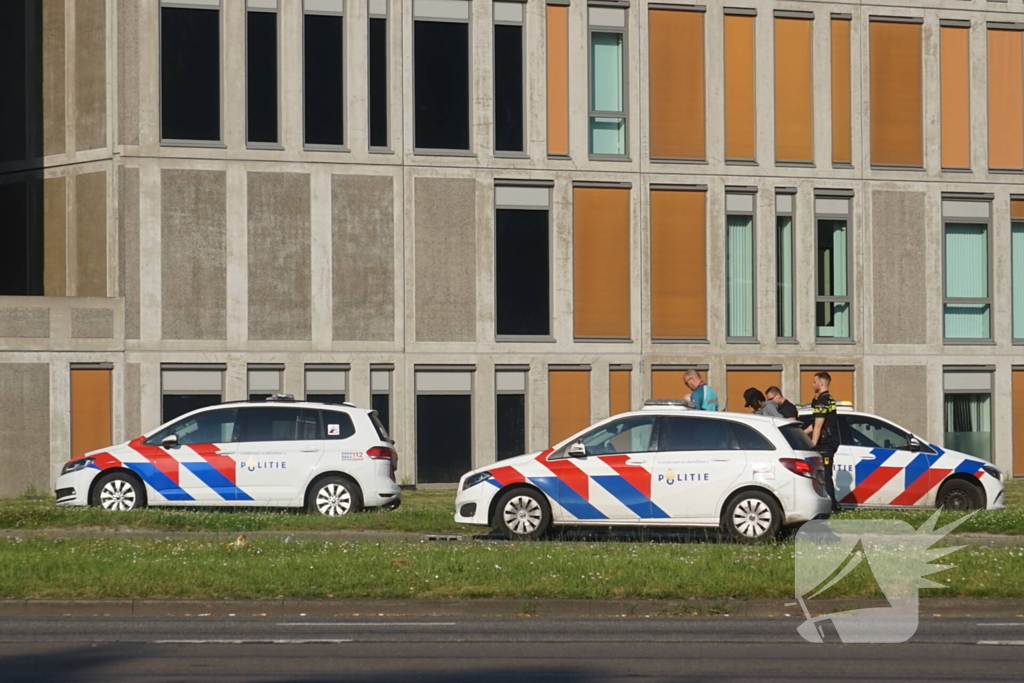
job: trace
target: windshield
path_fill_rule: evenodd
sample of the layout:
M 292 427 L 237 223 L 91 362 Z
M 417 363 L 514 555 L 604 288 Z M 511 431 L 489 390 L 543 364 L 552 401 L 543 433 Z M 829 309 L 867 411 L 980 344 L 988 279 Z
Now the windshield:
M 791 447 L 797 451 L 813 451 L 814 447 L 810 439 L 804 431 L 800 424 L 789 424 L 779 427 L 781 433 Z

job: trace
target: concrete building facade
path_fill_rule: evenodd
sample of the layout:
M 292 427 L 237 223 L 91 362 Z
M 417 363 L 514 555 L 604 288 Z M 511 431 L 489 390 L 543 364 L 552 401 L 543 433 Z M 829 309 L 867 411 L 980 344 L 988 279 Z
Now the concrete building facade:
M 793 399 L 807 398 L 812 372 L 827 369 L 837 378 L 834 393 L 942 444 L 978 450 L 1005 471 L 1024 476 L 1024 160 L 1024 8 L 1019 1 L 929 0 L 916 4 L 761 0 L 721 3 L 439 0 L 6 0 L 0 8 L 0 90 L 13 95 L 0 106 L 0 218 L 9 237 L 0 312 L 0 495 L 46 489 L 75 450 L 134 437 L 188 406 L 278 392 L 344 399 L 385 411 L 400 454 L 399 483 L 445 483 L 516 448 L 541 449 L 595 419 L 682 392 L 681 370 L 699 367 L 734 411 L 745 387 L 778 384 Z M 177 139 L 177 131 L 212 130 L 211 139 Z

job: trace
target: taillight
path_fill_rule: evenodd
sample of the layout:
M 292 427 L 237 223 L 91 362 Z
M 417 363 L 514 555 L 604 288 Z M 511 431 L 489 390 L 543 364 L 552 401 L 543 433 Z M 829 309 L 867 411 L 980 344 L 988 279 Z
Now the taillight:
M 368 449 L 367 454 L 370 459 L 375 460 L 386 460 L 390 461 L 390 477 L 394 480 L 397 468 L 398 456 L 397 452 L 393 449 L 388 447 L 375 446 Z
M 815 468 L 804 459 L 784 458 L 780 458 L 779 461 L 785 468 L 797 475 L 813 479 L 815 475 Z

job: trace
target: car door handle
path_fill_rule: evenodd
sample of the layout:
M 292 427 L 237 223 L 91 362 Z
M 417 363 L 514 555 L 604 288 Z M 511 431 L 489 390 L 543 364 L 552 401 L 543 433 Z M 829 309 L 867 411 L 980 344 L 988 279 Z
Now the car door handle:
M 637 466 L 641 466 L 647 463 L 643 460 L 628 459 L 625 462 L 626 465 Z
M 872 454 L 868 454 L 864 455 L 860 455 L 856 456 L 858 460 L 872 460 L 876 459 L 876 456 Z
M 732 458 L 726 457 L 714 457 L 716 458 L 711 458 L 712 461 L 728 461 Z
M 317 447 L 304 447 L 300 449 L 300 452 L 315 452 L 319 450 Z

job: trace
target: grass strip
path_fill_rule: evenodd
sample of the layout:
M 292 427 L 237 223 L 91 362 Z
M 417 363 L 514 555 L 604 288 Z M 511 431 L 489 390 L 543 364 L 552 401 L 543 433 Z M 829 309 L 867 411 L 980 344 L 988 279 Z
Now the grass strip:
M 371 511 L 339 518 L 330 518 L 291 510 L 248 508 L 151 508 L 125 513 L 114 513 L 94 508 L 58 508 L 51 499 L 33 500 L 22 498 L 0 500 L 0 530 L 34 529 L 126 528 L 162 531 L 209 531 L 232 532 L 265 531 L 321 531 L 344 530 L 387 531 L 422 533 L 480 533 L 482 528 L 456 524 L 453 519 L 456 490 L 405 491 L 401 508 L 391 511 Z M 984 533 L 1024 535 L 1024 480 L 1007 481 L 1007 510 L 981 511 L 958 529 L 957 533 Z M 842 513 L 842 518 L 861 519 L 893 518 L 906 520 L 916 528 L 935 511 L 929 510 L 861 510 Z M 954 519 L 957 513 L 943 513 L 943 521 Z
M 33 538 L 0 540 L 0 598 L 306 598 L 504 598 L 525 599 L 558 598 L 589 599 L 636 598 L 658 599 L 793 598 L 795 546 L 792 541 L 752 546 L 717 543 L 658 544 L 611 542 L 589 543 L 560 542 L 447 544 L 443 543 L 287 541 L 269 538 L 250 540 L 247 547 L 229 548 L 221 543 L 188 540 L 70 539 Z M 950 588 L 923 590 L 922 595 L 936 597 L 1018 597 L 1024 594 L 1024 547 L 967 547 L 947 557 L 956 567 L 931 576 Z M 881 597 L 876 584 L 869 575 L 854 572 L 825 597 Z

